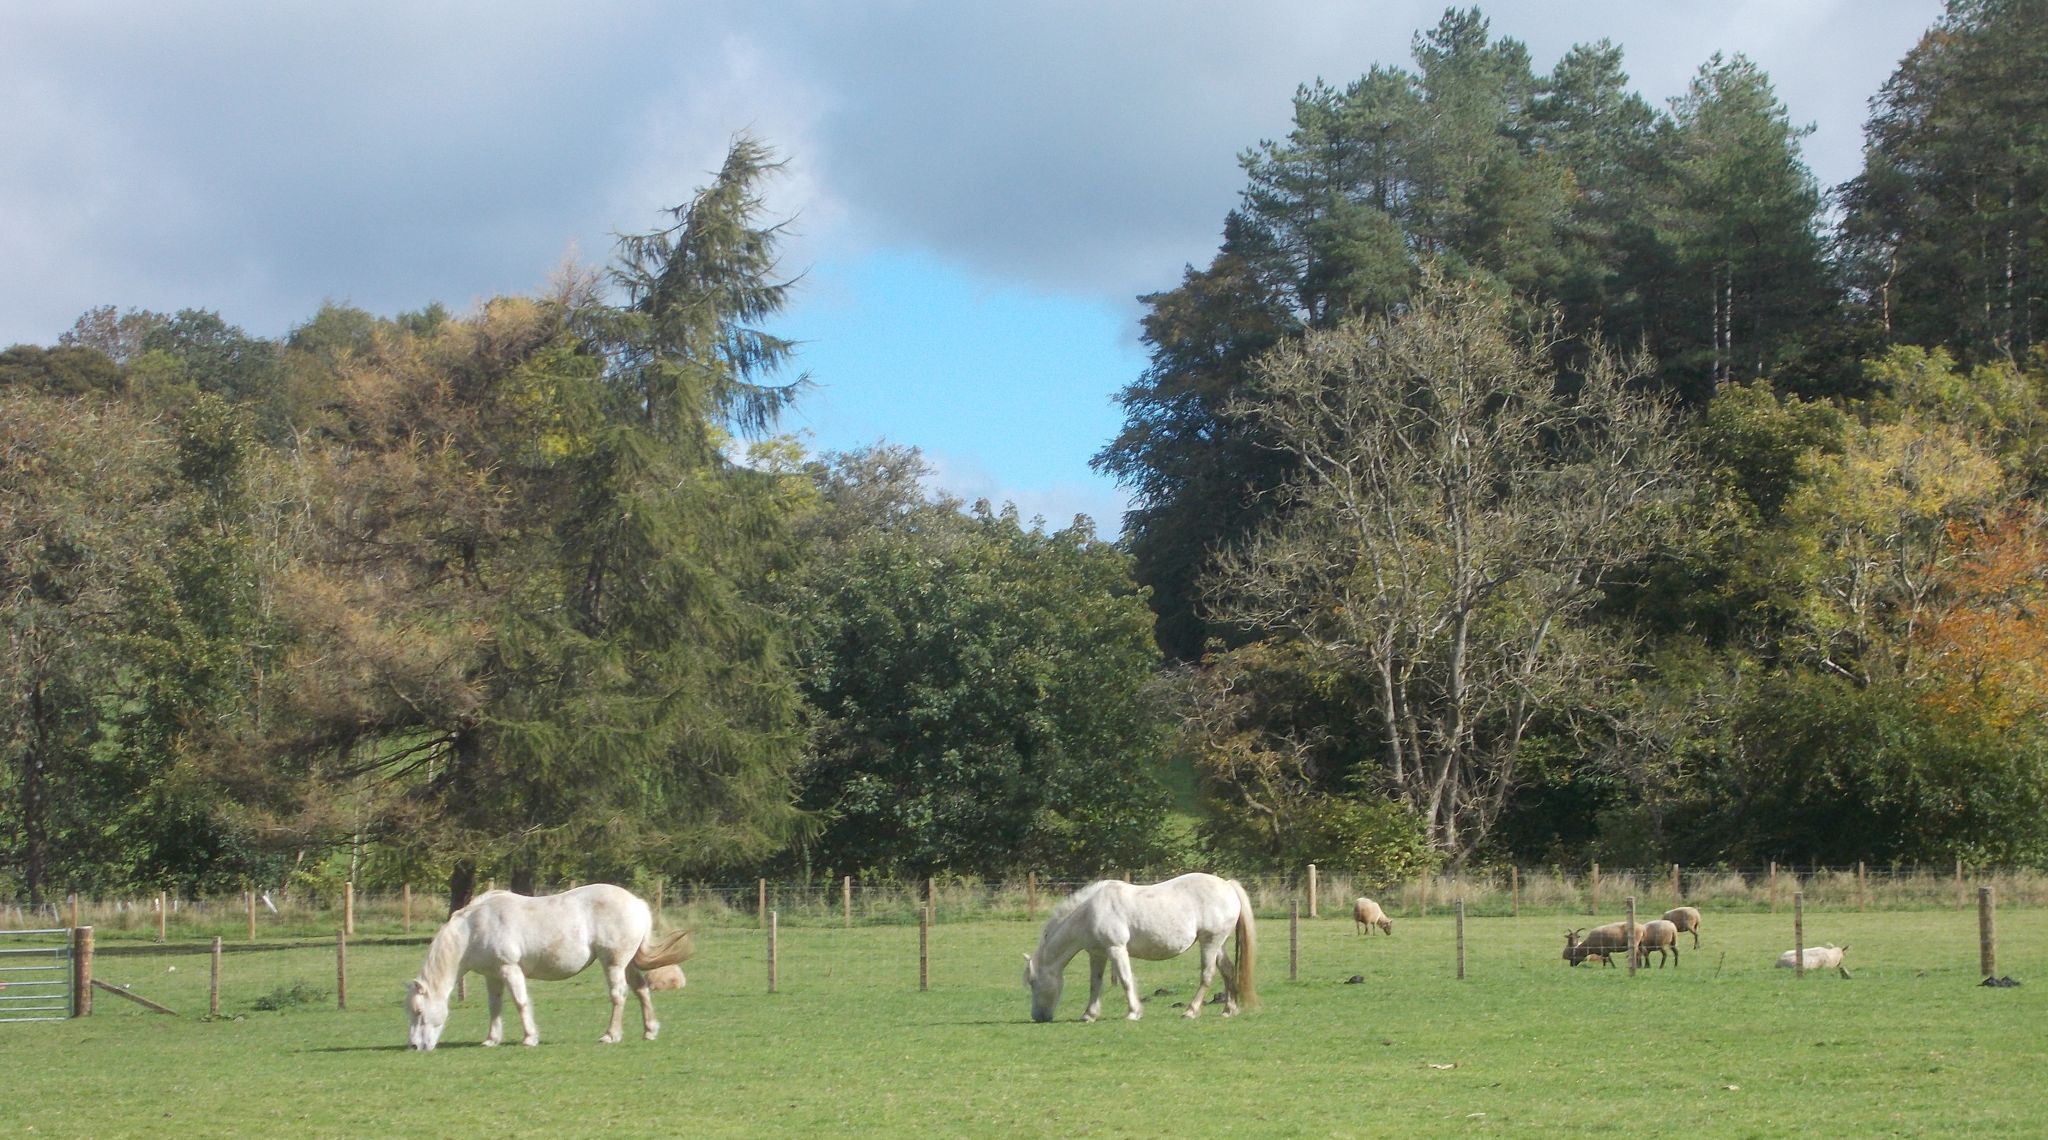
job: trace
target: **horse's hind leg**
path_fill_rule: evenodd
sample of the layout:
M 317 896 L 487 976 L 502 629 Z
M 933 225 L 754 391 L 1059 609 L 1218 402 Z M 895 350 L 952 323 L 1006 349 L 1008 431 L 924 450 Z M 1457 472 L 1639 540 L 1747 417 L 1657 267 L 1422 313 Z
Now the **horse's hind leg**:
M 1126 994 L 1128 1007 L 1127 1020 L 1139 1020 L 1142 1016 L 1142 1008 L 1130 962 L 1127 948 L 1119 945 L 1113 945 L 1108 948 L 1108 956 L 1115 973 L 1116 979 Z
M 522 1045 L 531 1047 L 538 1044 L 539 1036 L 523 972 L 515 965 L 504 965 L 500 970 L 502 984 L 508 992 L 520 1017 L 523 1031 Z
M 1198 950 L 1200 965 L 1197 988 L 1183 1015 L 1186 1019 L 1199 1016 L 1215 976 L 1222 946 L 1220 942 L 1202 944 Z M 1229 987 L 1226 979 L 1225 991 L 1227 1006 Z
M 625 967 L 622 963 L 608 963 L 604 967 L 611 1004 L 611 1015 L 608 1030 L 599 1040 L 602 1044 L 616 1043 L 622 1039 L 624 1006 L 626 992 Z
M 1234 1016 L 1240 1010 L 1237 998 L 1238 980 L 1237 966 L 1223 950 L 1219 941 L 1218 958 L 1218 971 L 1222 981 L 1224 998 L 1224 1017 Z
M 656 1015 L 649 980 L 645 973 L 628 966 L 626 970 L 626 978 L 628 986 L 637 996 L 640 1002 L 643 1018 L 643 1039 L 651 1041 L 657 1039 L 660 1027 L 660 1023 Z

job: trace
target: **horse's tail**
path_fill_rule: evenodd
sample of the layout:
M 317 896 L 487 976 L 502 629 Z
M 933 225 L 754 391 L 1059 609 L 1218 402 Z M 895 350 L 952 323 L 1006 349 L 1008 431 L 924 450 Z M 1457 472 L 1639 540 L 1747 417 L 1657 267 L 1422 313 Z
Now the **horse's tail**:
M 1240 908 L 1236 926 L 1236 999 L 1241 1009 L 1248 1011 L 1256 1008 L 1258 1002 L 1255 985 L 1256 938 L 1255 923 L 1251 902 L 1242 884 L 1235 880 L 1230 880 L 1231 885 L 1238 897 Z
M 631 964 L 635 969 L 645 973 L 664 967 L 677 964 L 689 958 L 695 952 L 689 929 L 669 935 L 656 943 L 651 932 L 636 952 Z

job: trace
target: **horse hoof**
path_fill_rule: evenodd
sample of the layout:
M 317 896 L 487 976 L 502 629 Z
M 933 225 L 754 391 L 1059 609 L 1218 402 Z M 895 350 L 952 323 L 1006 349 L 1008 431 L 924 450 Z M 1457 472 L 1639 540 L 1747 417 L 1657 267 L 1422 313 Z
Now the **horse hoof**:
M 523 1047 L 537 1047 L 539 1040 L 537 1036 L 523 1039 L 521 1043 Z
M 1182 1017 L 1185 1019 L 1193 1019 L 1199 1016 L 1200 1010 L 1196 1008 L 1189 1008 L 1183 1012 Z
M 490 1039 L 486 1039 L 480 1043 L 483 1047 L 490 1048 L 496 1047 L 500 1044 L 500 1040 Z
M 1134 1011 L 1127 1014 L 1126 1020 L 1135 1021 L 1141 1020 L 1142 1014 L 1138 1011 Z
M 656 1040 L 658 1036 L 658 1030 L 654 1029 L 649 1029 L 643 1032 L 643 1040 L 650 1041 Z
M 600 1036 L 598 1040 L 598 1044 L 608 1045 L 616 1043 L 620 1040 L 620 1037 L 608 1033 Z
M 1084 1023 L 1091 1023 L 1097 1020 L 1096 1014 L 1084 1014 L 1080 1020 Z

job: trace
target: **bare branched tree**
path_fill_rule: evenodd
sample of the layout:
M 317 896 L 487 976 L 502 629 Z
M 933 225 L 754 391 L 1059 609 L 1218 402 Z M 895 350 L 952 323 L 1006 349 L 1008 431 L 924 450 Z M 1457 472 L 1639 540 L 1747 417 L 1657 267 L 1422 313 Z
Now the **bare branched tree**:
M 1457 858 L 1483 840 L 1517 784 L 1517 757 L 1532 726 L 1605 683 L 1626 660 L 1626 644 L 1585 621 L 1618 568 L 1639 563 L 1671 534 L 1687 484 L 1678 433 L 1663 405 L 1634 385 L 1652 366 L 1595 345 L 1572 378 L 1559 376 L 1554 325 L 1520 333 L 1510 302 L 1479 287 L 1436 277 L 1403 315 L 1315 331 L 1264 358 L 1238 410 L 1298 463 L 1278 524 L 1222 558 L 1208 595 L 1217 613 L 1247 628 L 1302 640 L 1374 692 L 1371 732 L 1383 741 L 1386 786 L 1427 822 L 1433 844 Z

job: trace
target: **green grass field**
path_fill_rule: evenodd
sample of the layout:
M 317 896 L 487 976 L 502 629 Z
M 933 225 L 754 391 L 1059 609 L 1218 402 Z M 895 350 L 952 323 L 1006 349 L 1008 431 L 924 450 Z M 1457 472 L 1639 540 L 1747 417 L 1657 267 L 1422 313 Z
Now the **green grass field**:
M 1852 979 L 1771 968 L 1791 940 L 1791 914 L 1707 914 L 1699 952 L 1681 939 L 1682 966 L 1637 974 L 1560 962 L 1564 915 L 1469 920 L 1466 980 L 1456 980 L 1451 919 L 1398 919 L 1395 937 L 1355 938 L 1347 919 L 1303 920 L 1298 981 L 1290 982 L 1287 918 L 1261 921 L 1259 1013 L 1226 1021 L 1215 1007 L 1191 1023 L 1170 1006 L 1193 989 L 1193 957 L 1136 966 L 1149 1011 L 1144 1021 L 1077 1022 L 1087 987 L 1085 957 L 1071 966 L 1059 1022 L 1031 1024 L 1019 970 L 1038 928 L 1022 921 L 943 924 L 933 931 L 932 992 L 918 993 L 915 927 L 783 928 L 777 994 L 766 993 L 765 936 L 746 928 L 702 931 L 687 990 L 659 995 L 663 1039 L 641 1042 L 631 1002 L 625 1044 L 595 1045 L 607 1011 L 596 977 L 533 986 L 542 1045 L 480 1049 L 486 1014 L 478 980 L 435 1054 L 406 1052 L 399 993 L 423 954 L 418 944 L 351 947 L 348 1011 L 335 1011 L 333 946 L 225 956 L 223 1018 L 206 1021 L 207 959 L 108 940 L 96 973 L 185 1013 L 165 1018 L 101 992 L 89 1020 L 0 1026 L 0 1134 L 274 1136 L 809 1135 L 855 1133 L 1036 1136 L 1561 1134 L 1571 1130 L 1700 1136 L 2040 1135 L 2047 1057 L 2048 909 L 2000 913 L 2000 972 L 2023 980 L 2021 989 L 1980 988 L 1974 911 L 1807 914 L 1808 942 L 1848 943 Z M 254 1001 L 298 987 L 304 1004 L 263 1013 Z

